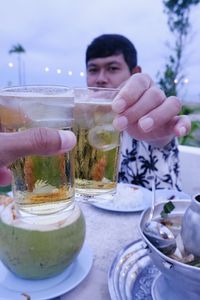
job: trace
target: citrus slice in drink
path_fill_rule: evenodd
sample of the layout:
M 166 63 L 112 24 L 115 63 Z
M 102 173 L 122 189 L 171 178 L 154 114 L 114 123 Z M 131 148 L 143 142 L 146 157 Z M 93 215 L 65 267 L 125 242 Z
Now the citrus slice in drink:
M 119 145 L 119 132 L 117 132 L 111 124 L 103 124 L 105 125 L 95 126 L 95 127 L 90 129 L 88 135 L 88 140 L 90 145 L 98 150 L 107 151 L 111 150 L 115 148 Z

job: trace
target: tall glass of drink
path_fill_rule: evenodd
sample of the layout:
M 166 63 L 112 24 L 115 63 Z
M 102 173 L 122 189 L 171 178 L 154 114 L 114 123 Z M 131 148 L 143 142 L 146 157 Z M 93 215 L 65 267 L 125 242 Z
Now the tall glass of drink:
M 104 198 L 106 196 L 111 199 L 115 193 L 117 184 L 118 166 L 120 142 L 120 135 L 118 131 L 116 131 L 112 124 L 114 117 L 111 106 L 112 101 L 117 94 L 119 90 L 114 89 L 94 88 L 78 88 L 74 90 L 75 96 L 75 115 L 74 113 L 75 125 L 74 127 L 77 138 L 77 144 L 75 148 L 75 180 L 76 192 L 84 196 L 101 196 Z
M 13 172 L 13 193 L 19 213 L 26 215 L 43 215 L 52 214 L 61 211 L 70 211 L 74 206 L 74 162 L 73 151 L 62 154 L 46 156 L 35 156 L 33 155 L 21 158 L 12 163 L 10 167 Z M 0 119 L 3 132 L 15 132 L 37 127 L 46 127 L 67 130 L 71 130 L 73 125 L 73 117 L 74 99 L 72 91 L 66 87 L 58 86 L 25 86 L 5 89 L 0 92 Z

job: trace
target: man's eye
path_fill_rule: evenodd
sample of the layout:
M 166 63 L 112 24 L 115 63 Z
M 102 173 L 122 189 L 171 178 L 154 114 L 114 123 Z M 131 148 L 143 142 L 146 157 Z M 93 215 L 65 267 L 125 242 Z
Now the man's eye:
M 88 69 L 88 73 L 92 74 L 97 73 L 98 70 L 94 68 L 90 68 L 92 69 Z
M 115 72 L 119 70 L 119 67 L 114 66 L 110 66 L 108 70 L 111 72 Z

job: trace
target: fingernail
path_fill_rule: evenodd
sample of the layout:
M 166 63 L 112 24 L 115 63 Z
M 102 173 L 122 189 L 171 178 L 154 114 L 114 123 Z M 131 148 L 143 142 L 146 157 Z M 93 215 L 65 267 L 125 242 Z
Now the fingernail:
M 76 138 L 73 132 L 69 131 L 59 130 L 59 134 L 61 139 L 61 151 L 68 151 L 70 150 L 75 146 L 76 142 Z
M 154 122 L 154 120 L 152 118 L 148 117 L 144 117 L 139 120 L 139 125 L 142 129 L 145 133 L 146 132 L 150 131 L 153 126 Z
M 128 119 L 124 116 L 120 116 L 122 117 L 118 117 L 114 119 L 113 124 L 113 125 L 117 130 L 122 131 L 126 129 L 128 124 Z
M 184 136 L 186 133 L 186 128 L 183 126 L 179 128 L 179 132 L 180 136 Z
M 120 113 L 124 111 L 126 107 L 126 102 L 122 99 L 117 99 L 119 100 L 115 100 L 112 104 L 112 110 L 117 113 Z

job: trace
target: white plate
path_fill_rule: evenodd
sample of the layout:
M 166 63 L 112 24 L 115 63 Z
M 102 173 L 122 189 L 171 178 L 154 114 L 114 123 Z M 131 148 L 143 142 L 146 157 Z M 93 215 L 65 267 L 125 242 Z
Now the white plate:
M 136 212 L 141 211 L 147 208 L 151 205 L 151 191 L 145 188 L 135 185 L 120 183 L 117 187 L 117 196 L 114 196 L 114 200 L 110 199 L 110 196 L 104 195 L 88 199 L 88 202 L 92 204 L 93 206 L 106 210 L 118 212 Z
M 94 197 L 89 198 L 87 201 L 94 206 L 101 209 L 118 212 L 137 212 L 142 211 L 151 206 L 151 191 L 143 187 L 129 184 L 119 183 L 117 187 L 118 193 L 116 198 L 116 195 L 113 201 L 111 194 Z M 156 201 L 159 202 L 171 199 L 191 199 L 191 197 L 183 192 L 180 192 L 176 190 L 170 189 L 156 189 Z M 143 197 L 138 198 L 138 191 Z M 123 200 L 124 197 L 124 202 Z
M 92 265 L 93 257 L 92 253 L 89 247 L 85 243 L 78 256 L 72 265 L 68 268 L 61 274 L 55 277 L 49 279 L 39 280 L 25 280 L 18 277 L 13 274 L 0 262 L 0 300 L 24 300 L 23 292 L 24 293 L 30 296 L 31 300 L 44 300 L 56 297 L 61 295 L 69 291 L 75 287 L 86 277 L 89 272 Z

